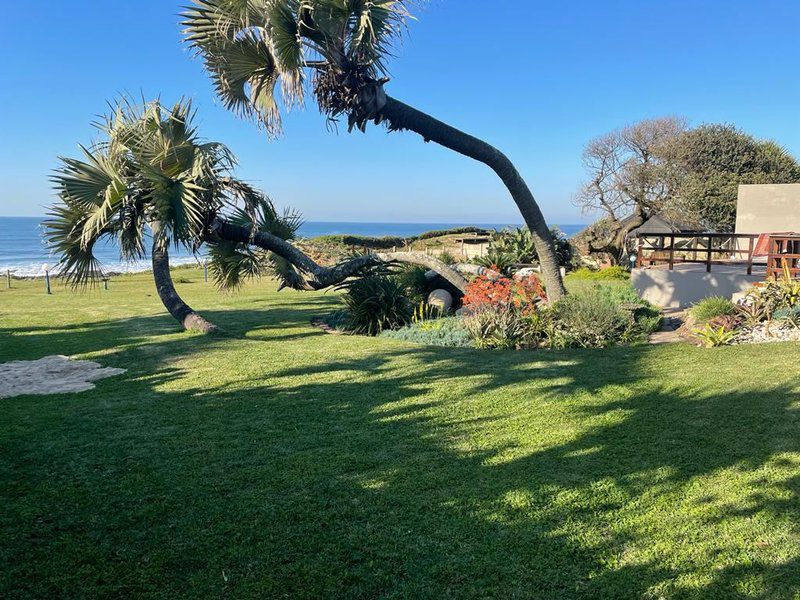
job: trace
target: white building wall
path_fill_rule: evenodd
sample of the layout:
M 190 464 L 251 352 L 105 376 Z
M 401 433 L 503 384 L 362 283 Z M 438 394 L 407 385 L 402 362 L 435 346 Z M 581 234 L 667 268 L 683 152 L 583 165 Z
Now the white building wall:
M 777 232 L 800 232 L 800 184 L 759 184 L 755 185 L 740 185 L 738 189 L 737 213 L 735 233 L 754 234 Z

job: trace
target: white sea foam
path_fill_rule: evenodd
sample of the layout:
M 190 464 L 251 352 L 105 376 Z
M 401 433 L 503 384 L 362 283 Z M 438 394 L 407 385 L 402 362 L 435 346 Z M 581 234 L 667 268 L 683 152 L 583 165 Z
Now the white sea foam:
M 10 270 L 13 277 L 30 278 L 43 277 L 45 273 L 41 262 L 31 262 L 27 263 L 7 264 L 0 263 L 0 274 L 5 275 L 6 271 Z M 143 261 L 102 263 L 100 264 L 104 274 L 115 274 L 144 272 L 152 270 L 152 266 L 150 261 Z M 202 265 L 203 257 L 170 257 L 170 266 L 189 265 Z M 55 264 L 56 261 L 52 261 L 49 265 L 51 275 L 57 275 L 57 270 Z

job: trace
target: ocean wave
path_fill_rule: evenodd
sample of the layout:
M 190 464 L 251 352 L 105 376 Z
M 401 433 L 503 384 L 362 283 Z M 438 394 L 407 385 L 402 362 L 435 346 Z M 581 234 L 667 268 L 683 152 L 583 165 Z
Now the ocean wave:
M 28 263 L 6 264 L 0 263 L 0 273 L 4 275 L 10 269 L 12 276 L 26 278 L 41 277 L 45 275 L 42 262 L 32 262 Z M 134 261 L 130 262 L 117 262 L 101 263 L 101 268 L 104 274 L 119 274 L 144 272 L 152 270 L 152 264 L 148 261 Z M 193 265 L 202 266 L 203 257 L 170 257 L 170 266 L 189 265 Z M 57 271 L 52 264 L 50 270 L 51 275 L 57 275 Z

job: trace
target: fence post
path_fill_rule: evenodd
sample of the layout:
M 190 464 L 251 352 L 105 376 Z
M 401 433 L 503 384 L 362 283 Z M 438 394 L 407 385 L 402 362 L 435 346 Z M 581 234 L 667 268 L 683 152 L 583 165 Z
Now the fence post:
M 750 236 L 748 247 L 748 263 L 747 274 L 752 276 L 753 264 L 754 240 L 754 238 Z
M 707 261 L 706 259 L 706 271 L 710 273 L 711 272 L 712 258 L 712 251 L 713 237 L 708 235 Z
M 11 289 L 11 273 L 10 269 L 7 269 L 6 272 L 7 285 L 7 289 Z
M 675 241 L 675 237 L 674 233 L 670 236 L 669 259 L 669 270 L 674 270 L 674 263 Z
M 637 232 L 636 236 L 637 240 L 637 248 L 636 267 L 641 269 L 643 262 L 643 239 L 639 233 Z

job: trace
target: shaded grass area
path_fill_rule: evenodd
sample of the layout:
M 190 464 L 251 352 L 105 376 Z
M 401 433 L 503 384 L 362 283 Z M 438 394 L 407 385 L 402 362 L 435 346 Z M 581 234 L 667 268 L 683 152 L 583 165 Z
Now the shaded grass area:
M 67 353 L 129 370 L 86 393 L 6 399 L 0 413 L 0 597 L 58 596 L 465 598 L 795 597 L 800 589 L 800 408 L 799 344 L 743 346 L 706 350 L 680 345 L 554 352 L 501 352 L 424 347 L 387 340 L 325 335 L 308 322 L 338 305 L 334 294 L 275 293 L 272 282 L 263 281 L 234 296 L 219 296 L 193 271 L 182 271 L 181 294 L 228 333 L 211 338 L 179 332 L 162 311 L 146 274 L 114 279 L 108 292 L 42 294 L 37 282 L 18 282 L 12 291 L 0 290 L 0 361 Z

